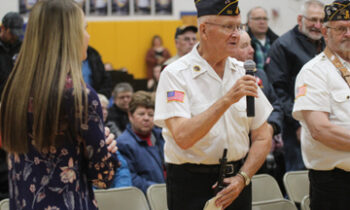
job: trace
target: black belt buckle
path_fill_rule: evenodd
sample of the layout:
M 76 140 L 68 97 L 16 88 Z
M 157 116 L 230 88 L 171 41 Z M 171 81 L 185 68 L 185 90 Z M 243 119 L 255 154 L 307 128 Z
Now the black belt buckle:
M 226 173 L 226 175 L 230 175 L 234 174 L 235 170 L 234 169 L 234 164 L 230 163 L 226 165 L 225 175 Z

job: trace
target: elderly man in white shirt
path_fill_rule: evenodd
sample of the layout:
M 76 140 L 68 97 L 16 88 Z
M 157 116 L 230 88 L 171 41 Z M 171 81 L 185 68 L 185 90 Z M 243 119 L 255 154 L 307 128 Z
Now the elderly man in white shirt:
M 322 32 L 327 44 L 325 51 L 310 61 L 305 65 L 297 76 L 295 93 L 296 97 L 293 111 L 293 115 L 295 119 L 299 120 L 302 126 L 301 139 L 302 153 L 305 166 L 309 169 L 310 191 L 310 206 L 312 210 L 344 210 L 349 209 L 350 203 L 349 197 L 350 193 L 350 71 L 350 29 L 350 1 L 334 1 L 332 4 L 325 6 L 326 17 Z
M 169 210 L 202 210 L 206 201 L 215 196 L 214 190 L 219 174 L 219 160 L 225 148 L 227 148 L 227 165 L 224 182 L 227 186 L 217 194 L 216 206 L 228 209 L 251 210 L 251 189 L 250 180 L 263 163 L 271 147 L 271 134 L 268 130 L 266 120 L 273 109 L 262 92 L 257 86 L 254 76 L 245 75 L 244 69 L 238 65 L 237 60 L 228 57 L 237 47 L 239 39 L 241 21 L 238 6 L 238 0 L 202 0 L 196 2 L 199 20 L 199 27 L 200 43 L 195 46 L 192 51 L 170 65 L 162 72 L 156 96 L 155 123 L 163 128 L 163 134 L 165 141 L 165 160 L 167 164 L 167 194 Z M 245 96 L 251 96 L 256 97 L 255 104 L 256 116 L 251 118 L 247 117 Z M 250 148 L 249 133 L 252 140 Z

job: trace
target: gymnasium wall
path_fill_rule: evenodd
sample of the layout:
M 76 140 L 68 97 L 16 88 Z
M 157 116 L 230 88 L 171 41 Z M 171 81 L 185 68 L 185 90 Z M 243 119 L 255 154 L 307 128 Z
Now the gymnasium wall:
M 176 27 L 181 25 L 181 20 L 164 20 L 158 21 L 149 21 L 123 21 L 119 22 L 113 21 L 106 22 L 100 21 L 99 22 L 89 21 L 87 29 L 90 35 L 90 45 L 97 49 L 102 56 L 103 61 L 112 63 L 115 69 L 126 67 L 129 72 L 133 74 L 135 78 L 144 78 L 146 74 L 145 56 L 147 51 L 151 46 L 151 40 L 154 35 L 157 34 L 161 36 L 163 40 L 163 45 L 170 50 L 171 55 L 175 55 L 176 51 L 174 41 L 174 35 Z

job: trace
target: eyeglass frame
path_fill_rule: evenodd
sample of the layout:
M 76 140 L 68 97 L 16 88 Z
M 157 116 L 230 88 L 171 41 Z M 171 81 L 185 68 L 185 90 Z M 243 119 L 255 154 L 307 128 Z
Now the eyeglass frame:
M 177 37 L 176 40 L 179 40 L 180 39 L 186 42 L 190 42 L 191 41 L 196 42 L 197 41 L 197 37 L 186 37 L 180 38 L 182 37 Z
M 343 35 L 347 33 L 348 31 L 349 29 L 350 31 L 350 26 L 346 27 L 344 26 L 334 27 L 326 26 L 327 29 L 331 29 L 336 30 L 334 31 L 340 35 Z M 343 30 L 344 29 L 346 30 Z
M 250 17 L 249 19 L 253 20 L 254 21 L 266 21 L 266 22 L 270 19 L 267 17 Z
M 232 33 L 239 33 L 243 30 L 243 26 L 240 24 L 239 26 L 235 25 L 227 24 L 221 24 L 209 22 L 203 22 L 206 24 L 219 26 L 225 30 L 229 30 Z
M 310 22 L 314 24 L 317 24 L 319 22 L 321 24 L 325 23 L 324 22 L 324 20 L 323 19 L 313 18 L 308 17 L 304 15 L 301 16 Z

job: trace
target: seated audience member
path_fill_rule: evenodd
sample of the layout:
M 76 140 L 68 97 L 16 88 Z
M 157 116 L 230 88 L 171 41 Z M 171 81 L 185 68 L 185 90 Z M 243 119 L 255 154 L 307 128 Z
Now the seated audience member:
M 155 92 L 157 87 L 160 76 L 161 71 L 162 69 L 162 65 L 156 65 L 153 69 L 153 78 L 148 80 L 147 83 L 147 90 L 151 92 Z
M 126 160 L 125 159 L 118 150 L 116 153 L 119 161 L 119 166 L 114 176 L 114 180 L 110 187 L 108 188 L 115 188 L 132 186 L 131 174 Z
M 272 112 L 267 120 L 270 131 L 273 137 L 271 152 L 268 155 L 264 164 L 257 173 L 267 173 L 275 177 L 284 192 L 283 181 L 283 176 L 285 172 L 284 156 L 282 150 L 282 143 L 281 134 L 283 118 L 283 112 L 281 107 L 281 103 L 276 94 L 265 72 L 261 69 L 257 68 L 255 75 L 257 79 L 257 83 L 264 93 L 270 102 L 273 107 L 273 111 Z M 239 42 L 237 50 L 231 56 L 238 60 L 243 62 L 247 60 L 253 60 L 254 56 L 254 50 L 251 44 L 251 39 L 246 31 L 242 31 Z
M 109 62 L 105 62 L 107 63 L 104 63 L 104 67 L 106 71 L 113 71 L 114 69 L 113 64 Z
M 82 70 L 83 76 L 85 83 L 89 84 L 92 88 L 94 88 L 96 92 L 100 93 L 108 97 L 109 98 L 111 93 L 112 87 L 112 81 L 110 76 L 108 72 L 106 71 L 100 55 L 97 50 L 90 46 L 88 46 L 87 53 L 87 57 L 88 58 L 83 61 Z
M 119 151 L 116 152 L 119 162 L 119 167 L 116 172 L 114 180 L 110 187 L 110 188 L 114 188 L 131 186 L 132 184 L 131 179 L 131 175 L 126 161 Z M 116 123 L 106 121 L 108 114 L 108 110 L 107 108 L 108 104 L 108 100 L 104 95 L 100 94 L 98 94 L 102 109 L 103 119 L 105 126 L 109 127 L 111 134 L 112 132 L 115 136 L 116 139 L 121 133 L 120 131 L 115 124 Z
M 102 110 L 103 116 L 103 121 L 106 127 L 107 126 L 110 130 L 110 132 L 114 134 L 116 139 L 122 132 L 121 131 L 113 121 L 109 121 L 107 120 L 108 114 L 108 106 L 109 102 L 106 96 L 102 95 L 103 94 L 98 94 L 99 99 L 101 103 Z
M 161 37 L 158 35 L 154 35 L 156 36 L 153 36 L 151 44 L 152 45 L 150 49 L 147 52 L 145 60 L 146 60 L 147 70 L 147 79 L 152 79 L 153 75 L 153 68 L 157 65 L 162 65 L 165 61 L 171 57 L 169 50 L 163 46 L 163 42 Z
M 108 111 L 109 113 L 107 119 L 107 121 L 111 121 L 115 123 L 120 131 L 122 132 L 125 130 L 126 126 L 129 122 L 128 113 L 129 104 L 133 93 L 133 89 L 132 86 L 128 83 L 123 82 L 116 85 L 113 91 L 112 96 L 114 99 L 114 104 L 110 107 Z
M 154 127 L 153 119 L 154 113 L 154 100 L 151 93 L 143 91 L 137 91 L 132 97 L 129 110 L 129 118 L 130 122 L 122 135 L 118 137 L 117 144 L 120 151 L 127 161 L 132 177 L 133 186 L 140 188 L 144 193 L 150 185 L 157 183 L 165 183 L 164 170 L 164 151 L 163 153 L 164 140 L 161 134 L 161 129 Z

